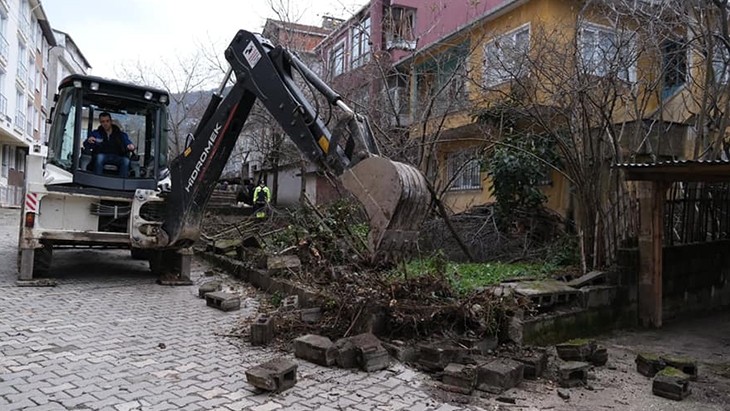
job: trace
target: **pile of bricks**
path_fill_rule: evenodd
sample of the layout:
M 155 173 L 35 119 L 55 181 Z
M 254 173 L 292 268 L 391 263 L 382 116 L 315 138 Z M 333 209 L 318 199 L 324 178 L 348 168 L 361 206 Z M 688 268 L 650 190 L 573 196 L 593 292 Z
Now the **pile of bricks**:
M 378 338 L 371 333 L 366 333 L 350 337 L 340 339 L 336 342 L 332 342 L 329 338 L 312 334 L 305 335 L 294 340 L 295 357 L 327 367 L 335 365 L 342 368 L 359 368 L 367 372 L 371 372 L 387 368 L 391 362 L 388 352 L 383 346 Z

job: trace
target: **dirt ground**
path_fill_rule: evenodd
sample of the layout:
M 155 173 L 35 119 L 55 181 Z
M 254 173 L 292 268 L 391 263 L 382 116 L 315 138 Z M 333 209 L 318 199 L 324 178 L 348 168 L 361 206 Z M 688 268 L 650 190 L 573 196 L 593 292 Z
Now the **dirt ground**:
M 565 389 L 570 395 L 570 399 L 564 400 L 558 396 L 558 385 L 551 380 L 550 375 L 538 381 L 525 381 L 517 388 L 505 392 L 503 396 L 516 400 L 514 404 L 503 404 L 491 395 L 487 398 L 462 398 L 467 404 L 491 410 L 660 410 L 664 411 L 683 410 L 730 410 L 730 311 L 717 314 L 674 322 L 659 330 L 637 330 L 616 332 L 596 339 L 608 348 L 609 360 L 606 366 L 596 368 L 589 375 L 589 387 Z M 694 359 L 698 366 L 698 380 L 690 383 L 691 395 L 679 402 L 651 395 L 652 380 L 637 373 L 634 361 L 638 352 L 648 352 L 660 354 L 672 354 Z M 557 358 L 552 348 L 550 361 L 552 370 Z

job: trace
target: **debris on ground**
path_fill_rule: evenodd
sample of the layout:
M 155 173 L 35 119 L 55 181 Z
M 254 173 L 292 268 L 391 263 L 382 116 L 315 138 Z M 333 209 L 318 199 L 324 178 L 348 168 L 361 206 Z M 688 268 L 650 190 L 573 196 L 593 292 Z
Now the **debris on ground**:
M 258 365 L 246 371 L 247 382 L 257 388 L 268 391 L 280 392 L 292 387 L 297 383 L 297 364 L 289 359 L 278 358 Z

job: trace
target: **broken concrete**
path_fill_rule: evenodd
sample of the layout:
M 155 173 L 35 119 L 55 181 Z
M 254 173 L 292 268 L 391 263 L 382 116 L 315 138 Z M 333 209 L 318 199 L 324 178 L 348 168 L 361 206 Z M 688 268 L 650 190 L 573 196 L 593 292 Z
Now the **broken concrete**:
M 263 363 L 251 369 L 246 371 L 247 381 L 252 385 L 260 389 L 269 391 L 280 392 L 292 387 L 296 384 L 297 380 L 296 371 L 297 373 L 297 364 L 290 360 L 280 358 Z
M 524 364 L 515 360 L 504 358 L 499 358 L 477 366 L 477 389 L 491 393 L 498 394 L 506 390 L 516 386 L 524 379 Z
M 217 281 L 210 281 L 200 285 L 198 292 L 198 294 L 200 298 L 205 298 L 205 293 L 220 291 L 222 286 L 221 282 Z
M 607 285 L 608 273 L 603 271 L 592 271 L 567 283 L 570 286 L 576 288 L 580 288 L 588 286 Z
M 654 377 L 656 373 L 663 369 L 666 365 L 663 359 L 655 354 L 647 353 L 639 353 L 636 358 L 635 361 L 637 369 L 637 372 L 647 377 Z
M 679 401 L 688 396 L 691 392 L 689 385 L 690 376 L 673 367 L 667 367 L 657 373 L 653 380 L 652 389 L 652 393 L 655 395 L 670 399 Z
M 445 367 L 442 381 L 449 391 L 453 391 L 468 395 L 472 393 L 476 385 L 477 377 L 477 368 L 473 365 L 456 364 L 452 363 Z
M 592 308 L 607 307 L 613 304 L 618 291 L 618 287 L 607 285 L 600 285 L 596 286 L 587 286 L 580 289 L 581 295 L 581 305 L 585 308 Z
M 210 292 L 205 294 L 206 305 L 212 307 L 219 309 L 223 311 L 229 311 L 236 310 L 240 309 L 240 297 L 234 294 L 223 292 Z
M 568 388 L 587 385 L 589 364 L 585 362 L 571 361 L 559 365 L 558 371 L 559 383 L 561 387 Z
M 327 337 L 311 334 L 310 334 L 294 339 L 295 356 L 319 365 L 328 366 L 335 364 L 337 354 L 337 350 L 331 340 Z
M 251 324 L 250 331 L 250 343 L 254 346 L 260 346 L 269 344 L 274 339 L 274 323 L 268 315 L 260 314 L 257 318 L 255 322 Z

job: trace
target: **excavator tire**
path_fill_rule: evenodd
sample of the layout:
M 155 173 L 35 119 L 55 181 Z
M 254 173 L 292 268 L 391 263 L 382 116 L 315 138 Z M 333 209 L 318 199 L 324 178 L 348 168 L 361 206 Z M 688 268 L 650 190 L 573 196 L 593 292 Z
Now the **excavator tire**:
M 369 247 L 373 256 L 389 254 L 410 253 L 417 247 L 419 229 L 430 207 L 430 194 L 425 179 L 418 169 L 412 166 L 377 156 L 373 156 L 360 161 L 344 173 L 341 178 L 343 184 L 348 191 L 355 196 L 364 207 L 370 221 Z

